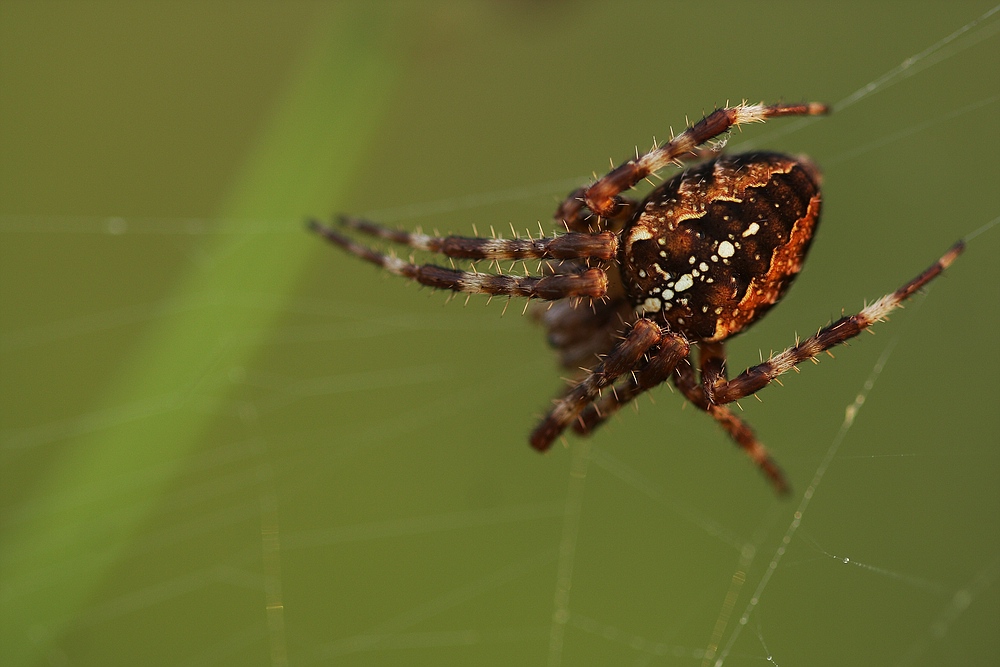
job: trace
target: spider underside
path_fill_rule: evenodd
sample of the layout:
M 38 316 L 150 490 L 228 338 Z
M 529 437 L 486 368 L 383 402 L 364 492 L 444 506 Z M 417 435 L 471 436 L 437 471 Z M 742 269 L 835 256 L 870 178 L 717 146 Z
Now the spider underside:
M 801 269 L 820 218 L 820 173 L 807 158 L 763 152 L 716 156 L 665 181 L 640 202 L 621 195 L 666 166 L 698 158 L 703 144 L 739 125 L 781 116 L 825 114 L 824 104 L 740 105 L 718 109 L 668 142 L 617 167 L 591 185 L 574 190 L 557 209 L 555 219 L 566 232 L 554 237 L 501 239 L 433 236 L 389 229 L 367 220 L 340 217 L 342 225 L 371 236 L 456 259 L 489 261 L 496 273 L 415 263 L 378 252 L 312 219 L 309 227 L 353 255 L 427 286 L 460 292 L 523 297 L 549 302 L 534 311 L 565 367 L 587 369 L 557 399 L 529 437 L 532 447 L 545 452 L 568 426 L 585 436 L 643 392 L 670 379 L 687 400 L 713 417 L 768 478 L 778 493 L 788 493 L 787 479 L 749 427 L 727 404 L 753 394 L 798 364 L 852 338 L 882 318 L 948 267 L 965 247 L 960 241 L 925 271 L 895 291 L 730 379 L 727 373 L 725 340 L 749 327 L 779 301 Z M 500 272 L 500 260 L 538 260 L 538 275 L 519 276 Z

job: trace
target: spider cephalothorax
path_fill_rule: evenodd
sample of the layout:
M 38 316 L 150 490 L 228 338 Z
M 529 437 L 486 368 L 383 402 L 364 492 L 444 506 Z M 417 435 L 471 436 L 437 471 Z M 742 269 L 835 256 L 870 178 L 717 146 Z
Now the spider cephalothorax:
M 729 380 L 723 341 L 751 325 L 779 301 L 801 268 L 820 217 L 819 172 L 808 159 L 764 152 L 717 156 L 669 179 L 640 202 L 620 195 L 666 166 L 703 155 L 699 147 L 732 127 L 779 116 L 824 114 L 828 108 L 816 103 L 795 105 L 740 105 L 716 110 L 669 142 L 623 164 L 589 186 L 574 191 L 562 202 L 554 218 L 567 232 L 559 236 L 521 239 L 442 237 L 388 229 L 368 221 L 342 217 L 343 225 L 367 234 L 457 259 L 487 260 L 499 269 L 501 260 L 540 260 L 542 275 L 513 275 L 416 264 L 373 250 L 312 219 L 308 225 L 336 245 L 391 272 L 429 286 L 461 292 L 525 297 L 549 302 L 536 311 L 565 367 L 589 369 L 561 395 L 530 436 L 532 447 L 545 451 L 568 426 L 586 435 L 638 395 L 670 379 L 689 401 L 715 418 L 769 478 L 779 493 L 789 490 L 784 476 L 748 426 L 725 405 L 754 393 L 800 363 L 855 336 L 886 315 L 951 264 L 964 247 L 961 241 L 919 276 L 851 316 L 845 317 Z

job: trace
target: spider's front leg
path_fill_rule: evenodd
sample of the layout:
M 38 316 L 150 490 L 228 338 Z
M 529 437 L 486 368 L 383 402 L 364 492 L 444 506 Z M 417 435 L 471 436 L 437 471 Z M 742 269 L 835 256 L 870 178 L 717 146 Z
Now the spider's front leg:
M 592 234 L 572 232 L 549 238 L 523 239 L 482 238 L 454 236 L 443 237 L 392 229 L 367 220 L 342 215 L 339 220 L 342 225 L 372 236 L 385 239 L 420 250 L 440 253 L 452 258 L 478 260 L 570 259 L 575 260 L 592 258 L 604 261 L 612 260 L 616 256 L 618 245 L 618 237 L 610 232 Z M 314 229 L 319 223 L 311 223 Z
M 830 110 L 826 105 L 818 103 L 764 105 L 746 103 L 716 110 L 663 145 L 622 164 L 588 187 L 575 191 L 564 202 L 556 214 L 556 220 L 565 221 L 569 229 L 585 231 L 588 218 L 588 211 L 601 218 L 618 219 L 629 214 L 636 204 L 619 196 L 644 179 L 669 165 L 697 153 L 699 146 L 724 133 L 732 127 L 783 116 L 825 114 Z
M 551 275 L 542 277 L 505 275 L 451 269 L 429 264 L 418 265 L 376 251 L 353 240 L 314 220 L 309 220 L 309 227 L 332 243 L 359 257 L 392 273 L 434 288 L 470 293 L 513 296 L 551 300 L 573 297 L 603 298 L 607 294 L 608 278 L 604 271 L 597 268 L 586 269 L 575 273 Z
M 665 335 L 658 325 L 647 319 L 638 319 L 627 335 L 589 374 L 566 393 L 533 431 L 530 438 L 531 446 L 540 451 L 547 450 L 558 436 L 578 417 L 583 410 L 597 398 L 602 390 L 612 384 L 620 377 L 636 368 L 647 352 L 664 341 Z M 673 346 L 683 340 L 672 335 L 666 335 L 666 342 Z
M 820 330 L 814 335 L 785 350 L 766 361 L 748 369 L 732 380 L 716 379 L 710 392 L 712 400 L 717 404 L 730 403 L 757 392 L 777 377 L 808 359 L 812 359 L 825 350 L 845 342 L 885 317 L 907 299 L 946 269 L 964 249 L 964 242 L 960 241 L 925 271 L 892 293 L 884 296 L 854 315 L 844 317 Z

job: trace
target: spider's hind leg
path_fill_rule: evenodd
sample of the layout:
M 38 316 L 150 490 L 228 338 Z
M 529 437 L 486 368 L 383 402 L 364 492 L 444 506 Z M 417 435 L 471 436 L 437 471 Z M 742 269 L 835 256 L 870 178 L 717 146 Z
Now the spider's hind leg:
M 779 495 L 787 495 L 790 491 L 790 487 L 783 473 L 766 448 L 756 437 L 751 428 L 727 407 L 709 402 L 705 389 L 698 385 L 692 364 L 681 362 L 674 373 L 674 382 L 690 402 L 713 417 L 768 478 Z
M 814 335 L 785 350 L 766 361 L 748 369 L 732 380 L 717 379 L 713 385 L 712 400 L 720 404 L 732 402 L 759 391 L 777 377 L 808 359 L 812 359 L 825 350 L 845 342 L 884 318 L 948 267 L 964 249 L 964 243 L 960 241 L 949 249 L 940 259 L 919 275 L 895 291 L 882 297 L 856 314 L 841 319 L 821 329 Z

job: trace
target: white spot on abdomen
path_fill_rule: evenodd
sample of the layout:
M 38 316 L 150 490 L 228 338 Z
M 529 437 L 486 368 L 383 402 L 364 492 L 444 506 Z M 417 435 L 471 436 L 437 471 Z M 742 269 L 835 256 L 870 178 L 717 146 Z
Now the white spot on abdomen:
M 728 241 L 723 241 L 719 244 L 718 251 L 718 256 L 725 258 L 731 257 L 735 254 L 735 249 L 733 245 Z
M 674 286 L 674 290 L 678 292 L 686 290 L 693 286 L 693 278 L 691 274 L 683 274 L 676 282 Z
M 644 312 L 657 312 L 662 308 L 662 304 L 661 300 L 655 297 L 648 297 L 644 302 L 640 308 Z
M 630 232 L 628 240 L 629 245 L 641 240 L 646 240 L 652 238 L 653 236 L 649 229 L 644 226 L 636 226 Z

